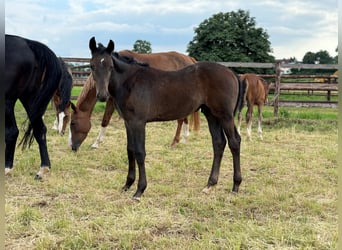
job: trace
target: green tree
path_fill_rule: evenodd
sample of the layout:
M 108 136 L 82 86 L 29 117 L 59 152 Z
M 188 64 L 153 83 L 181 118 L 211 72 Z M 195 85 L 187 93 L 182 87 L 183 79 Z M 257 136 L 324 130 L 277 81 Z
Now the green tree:
M 137 52 L 138 53 L 152 53 L 151 43 L 149 41 L 143 40 L 138 40 L 134 43 L 133 47 L 133 51 Z
M 270 55 L 272 51 L 270 46 L 269 35 L 261 28 L 256 28 L 256 23 L 254 18 L 250 16 L 248 11 L 240 10 L 236 12 L 218 13 L 203 21 L 195 30 L 195 35 L 192 41 L 189 42 L 187 49 L 188 54 L 200 61 L 220 61 L 243 62 L 275 62 L 274 56 Z
M 325 50 L 321 50 L 315 53 L 310 51 L 305 54 L 302 61 L 306 64 L 313 64 L 317 63 L 322 64 L 334 64 L 336 59 L 330 56 L 329 52 Z M 334 72 L 334 70 L 322 69 L 305 69 L 307 70 L 303 70 L 302 73 L 309 74 L 323 74 L 330 73 Z
M 316 54 L 310 51 L 306 53 L 303 58 L 302 62 L 305 64 L 314 64 L 317 59 L 316 58 Z

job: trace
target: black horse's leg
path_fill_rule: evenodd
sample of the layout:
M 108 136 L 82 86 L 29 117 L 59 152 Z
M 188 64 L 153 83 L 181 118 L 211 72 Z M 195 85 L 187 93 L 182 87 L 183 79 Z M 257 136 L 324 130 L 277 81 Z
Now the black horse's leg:
M 232 191 L 237 193 L 239 189 L 239 187 L 242 181 L 240 165 L 240 152 L 241 138 L 235 126 L 233 116 L 232 118 L 222 121 L 224 131 L 228 139 L 228 144 L 233 157 L 233 166 L 234 170 L 233 179 L 234 183 L 233 186 Z
M 203 113 L 204 113 L 207 119 L 210 132 L 212 139 L 212 143 L 214 156 L 212 166 L 211 172 L 209 177 L 207 187 L 202 191 L 207 192 L 208 192 L 212 186 L 216 185 L 218 181 L 220 166 L 225 147 L 227 142 L 224 135 L 220 120 L 213 116 L 209 110 L 205 109 L 203 109 Z
M 6 99 L 5 116 L 5 174 L 9 174 L 13 166 L 14 156 L 15 151 L 16 143 L 19 133 L 16 122 L 14 111 L 15 102 L 13 101 L 7 101 Z
M 145 168 L 145 158 L 146 154 L 145 149 L 145 122 L 141 121 L 135 121 L 133 122 L 127 123 L 127 128 L 131 134 L 133 138 L 134 156 L 138 165 L 139 173 L 139 178 L 136 192 L 133 197 L 133 199 L 137 200 L 141 199 L 140 198 L 147 186 L 147 182 Z
M 48 151 L 47 147 L 46 134 L 47 130 L 42 118 L 38 118 L 32 125 L 33 130 L 33 134 L 39 146 L 39 149 L 41 161 L 41 166 L 39 171 L 34 178 L 38 179 L 42 179 L 44 175 L 45 174 L 49 172 L 51 167 Z
M 123 188 L 124 191 L 127 191 L 131 186 L 134 182 L 136 177 L 136 163 L 134 153 L 134 140 L 133 135 L 131 130 L 125 122 L 126 129 L 127 143 L 127 144 L 128 166 L 128 173 L 125 186 Z

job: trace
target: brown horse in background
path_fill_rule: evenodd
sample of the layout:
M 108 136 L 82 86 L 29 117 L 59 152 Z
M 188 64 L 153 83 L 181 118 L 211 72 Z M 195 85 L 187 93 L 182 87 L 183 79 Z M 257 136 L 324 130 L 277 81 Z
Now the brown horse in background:
M 85 139 L 91 127 L 90 120 L 91 114 L 96 102 L 96 91 L 94 83 L 91 79 L 88 78 L 83 88 L 81 95 L 77 101 L 76 106 L 73 106 L 73 111 L 71 115 L 73 126 L 70 126 L 69 144 L 74 148 L 78 148 Z M 197 61 L 193 58 L 177 52 L 166 52 L 147 54 L 140 54 L 128 50 L 118 51 L 119 55 L 128 58 L 133 58 L 142 63 L 146 63 L 151 67 L 157 68 L 162 70 L 171 71 L 183 68 L 188 65 L 194 64 Z M 109 98 L 106 103 L 105 111 L 103 117 L 99 134 L 96 140 L 92 145 L 93 148 L 97 148 L 100 143 L 104 140 L 105 132 L 106 128 L 108 125 L 115 109 L 113 99 Z M 187 117 L 177 120 L 178 124 L 176 132 L 172 142 L 170 146 L 175 146 L 180 140 L 180 134 L 184 122 L 183 139 L 185 141 L 189 134 L 189 126 Z M 200 116 L 198 111 L 191 114 L 190 127 L 194 129 L 194 131 L 198 131 L 200 127 Z M 88 108 L 84 108 L 83 102 L 87 102 L 86 107 Z
M 253 116 L 253 106 L 256 105 L 258 106 L 258 134 L 260 139 L 262 139 L 262 130 L 261 126 L 262 118 L 262 108 L 266 102 L 269 90 L 269 83 L 262 78 L 255 74 L 245 74 L 240 76 L 242 83 L 246 89 L 245 96 L 244 98 L 247 103 L 246 121 L 247 125 L 247 139 L 251 139 L 252 118 Z M 240 129 L 242 118 L 241 111 L 243 106 L 242 105 L 238 112 L 238 130 L 240 134 Z
M 151 67 L 139 65 L 136 61 L 127 62 L 123 57 L 118 54 L 113 56 L 114 43 L 111 39 L 106 47 L 100 44 L 97 46 L 94 36 L 89 42 L 92 57 L 90 61 L 92 73 L 96 86 L 96 96 L 98 100 L 104 102 L 112 95 L 116 107 L 125 124 L 127 139 L 128 173 L 123 190 L 128 190 L 134 182 L 136 177 L 136 163 L 138 167 L 139 178 L 137 188 L 133 198 L 139 200 L 147 186 L 145 167 L 145 160 L 146 154 L 145 147 L 146 123 L 158 121 L 169 121 L 183 118 L 200 109 L 206 117 L 212 140 L 213 154 L 213 159 L 211 171 L 205 191 L 217 184 L 218 180 L 221 162 L 227 141 L 232 154 L 234 171 L 232 192 L 238 192 L 240 184 L 242 180 L 240 166 L 240 149 L 241 139 L 234 123 L 234 115 L 243 101 L 243 87 L 237 75 L 225 66 L 212 62 L 199 62 L 176 71 L 163 71 Z

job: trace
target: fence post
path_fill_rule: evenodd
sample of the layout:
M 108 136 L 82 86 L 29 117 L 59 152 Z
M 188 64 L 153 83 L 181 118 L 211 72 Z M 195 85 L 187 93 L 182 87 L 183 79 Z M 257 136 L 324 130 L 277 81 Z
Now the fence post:
M 331 99 L 331 92 L 329 89 L 327 92 L 327 101 L 330 101 Z M 330 75 L 328 78 L 328 84 L 331 84 L 332 82 L 332 78 Z
M 278 62 L 275 64 L 276 68 L 275 73 L 276 71 L 275 80 L 275 84 L 274 101 L 274 117 L 278 117 L 279 98 L 280 94 L 280 77 L 281 73 L 280 64 L 282 62 Z

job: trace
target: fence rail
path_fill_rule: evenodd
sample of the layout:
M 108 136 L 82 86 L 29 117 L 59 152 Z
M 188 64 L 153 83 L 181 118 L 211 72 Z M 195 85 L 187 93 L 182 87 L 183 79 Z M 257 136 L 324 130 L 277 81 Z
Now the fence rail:
M 338 64 L 300 64 L 284 63 L 280 62 L 272 63 L 230 62 L 218 62 L 218 63 L 231 68 L 265 68 L 274 69 L 275 74 L 261 75 L 260 76 L 271 82 L 271 90 L 274 94 L 274 99 L 272 103 L 274 110 L 274 115 L 278 117 L 278 106 L 285 106 L 326 107 L 337 107 L 337 101 L 331 101 L 331 93 L 338 94 L 338 76 L 332 75 L 286 75 L 281 73 L 281 69 L 285 68 L 300 69 L 338 69 Z M 89 64 L 89 58 L 63 58 L 64 61 L 74 65 L 71 67 L 73 76 L 74 86 L 83 86 L 83 85 L 90 73 Z M 280 100 L 282 90 L 283 91 L 307 91 L 312 94 L 315 92 L 322 92 L 326 93 L 327 99 L 326 101 L 284 101 Z M 301 82 L 303 78 L 307 79 L 312 79 L 311 81 Z M 316 82 L 318 78 L 320 82 Z M 75 100 L 77 97 L 73 97 Z M 322 83 L 322 78 L 324 82 Z

